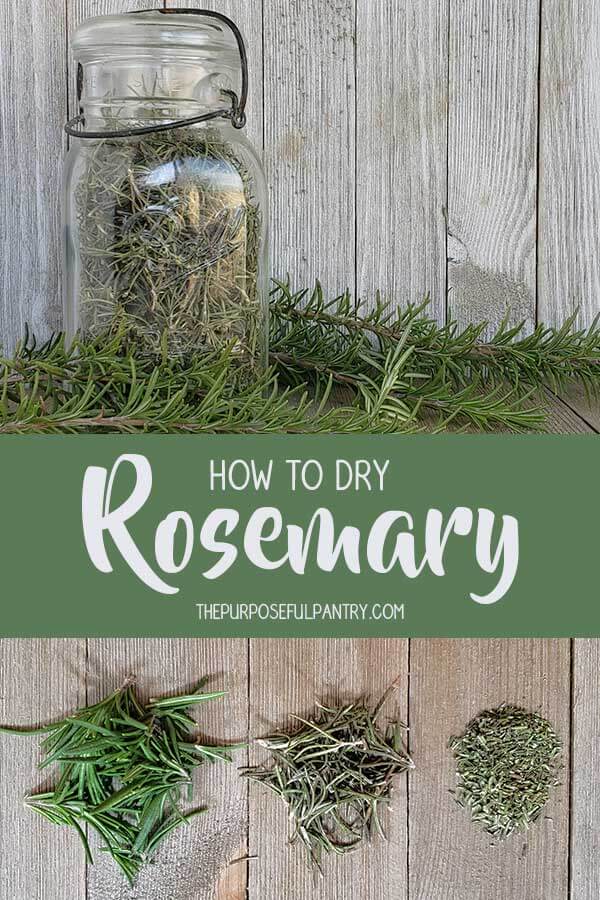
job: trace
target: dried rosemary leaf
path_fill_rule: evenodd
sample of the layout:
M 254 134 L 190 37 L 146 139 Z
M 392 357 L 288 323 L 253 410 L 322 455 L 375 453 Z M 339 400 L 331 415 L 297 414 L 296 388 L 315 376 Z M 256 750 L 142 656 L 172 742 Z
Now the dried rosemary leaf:
M 554 787 L 558 784 L 557 777 L 560 766 L 561 743 L 550 723 L 540 715 L 515 706 L 504 705 L 498 708 L 483 712 L 471 721 L 463 735 L 451 739 L 450 743 L 457 765 L 457 785 L 455 796 L 458 803 L 469 810 L 473 821 L 481 825 L 485 831 L 498 838 L 506 838 L 514 832 L 525 830 L 540 817 Z
M 301 725 L 294 733 L 273 736 L 257 742 L 269 750 L 273 758 L 273 767 L 253 767 L 242 770 L 244 775 L 266 786 L 288 806 L 293 828 L 290 838 L 291 843 L 300 842 L 306 849 L 310 861 L 320 872 L 324 854 L 333 853 L 342 855 L 355 849 L 374 834 L 385 837 L 380 818 L 380 807 L 389 806 L 394 776 L 414 767 L 403 742 L 405 727 L 400 723 L 391 723 L 383 730 L 376 724 L 382 703 L 374 709 L 358 703 L 336 708 L 319 705 L 317 714 L 310 720 L 294 717 Z
M 85 165 L 75 193 L 80 261 L 79 288 L 80 332 L 90 338 L 112 333 L 125 326 L 131 338 L 153 358 L 177 357 L 186 359 L 230 347 L 246 379 L 254 378 L 266 364 L 266 320 L 259 295 L 260 212 L 250 173 L 237 150 L 214 128 L 203 127 L 162 132 L 135 139 L 107 139 L 93 142 L 86 150 Z

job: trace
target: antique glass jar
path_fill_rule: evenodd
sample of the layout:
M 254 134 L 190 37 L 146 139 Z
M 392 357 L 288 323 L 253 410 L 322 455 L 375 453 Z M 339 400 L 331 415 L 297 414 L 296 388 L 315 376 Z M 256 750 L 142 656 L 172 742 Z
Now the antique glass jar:
M 183 10 L 155 11 L 97 17 L 84 22 L 74 34 L 73 47 L 78 66 L 79 115 L 65 126 L 72 138 L 66 164 L 65 191 L 66 278 L 65 328 L 69 336 L 101 337 L 119 330 L 150 355 L 188 358 L 229 348 L 245 377 L 255 377 L 266 365 L 268 332 L 266 253 L 266 189 L 258 156 L 242 134 L 248 85 L 246 50 L 236 25 L 218 13 Z

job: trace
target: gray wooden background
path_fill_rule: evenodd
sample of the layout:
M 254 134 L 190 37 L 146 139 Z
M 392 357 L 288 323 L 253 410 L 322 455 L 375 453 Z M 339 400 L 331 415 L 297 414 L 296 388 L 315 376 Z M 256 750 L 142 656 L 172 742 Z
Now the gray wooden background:
M 228 698 L 202 707 L 202 731 L 217 740 L 245 741 L 293 724 L 289 714 L 310 715 L 316 699 L 344 702 L 362 695 L 377 699 L 399 675 L 399 690 L 386 706 L 386 714 L 406 720 L 416 770 L 398 780 L 392 806 L 385 818 L 388 842 L 379 841 L 348 858 L 328 862 L 326 880 L 315 881 L 299 848 L 287 845 L 288 823 L 285 807 L 262 787 L 239 779 L 235 765 L 204 768 L 197 780 L 196 803 L 206 803 L 210 811 L 167 841 L 157 860 L 131 892 L 106 857 L 87 867 L 77 836 L 48 824 L 23 808 L 22 797 L 38 785 L 39 739 L 0 734 L 0 900 L 352 900 L 596 900 L 600 895 L 600 726 L 600 640 L 168 640 L 0 640 L 0 723 L 23 724 L 57 718 L 86 701 L 95 702 L 135 672 L 144 695 L 178 691 L 210 673 L 212 686 L 229 690 Z M 449 793 L 454 784 L 454 769 L 447 743 L 477 712 L 507 701 L 543 712 L 554 724 L 564 743 L 564 770 L 544 817 L 529 833 L 499 843 L 472 826 Z M 264 760 L 263 751 L 252 746 L 250 760 Z M 246 751 L 236 754 L 237 765 L 246 764 Z
M 509 306 L 514 317 L 556 323 L 578 306 L 584 323 L 600 311 L 600 4 L 595 0 L 219 0 L 185 0 L 185 6 L 214 7 L 234 17 L 246 31 L 252 76 L 249 133 L 264 154 L 271 199 L 274 272 L 304 286 L 318 276 L 331 291 L 349 288 L 369 297 L 377 288 L 401 300 L 416 300 L 429 292 L 437 316 L 498 321 Z M 0 221 L 2 229 L 0 336 L 6 345 L 20 335 L 27 320 L 39 334 L 59 326 L 60 169 L 66 141 L 61 129 L 73 100 L 73 70 L 68 41 L 74 27 L 86 16 L 152 5 L 148 0 L 2 0 L 0 7 Z

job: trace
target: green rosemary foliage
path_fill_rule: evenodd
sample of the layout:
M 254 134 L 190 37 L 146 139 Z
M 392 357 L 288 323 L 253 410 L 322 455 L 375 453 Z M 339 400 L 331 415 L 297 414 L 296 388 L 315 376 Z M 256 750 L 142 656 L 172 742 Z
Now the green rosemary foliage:
M 480 824 L 488 833 L 498 838 L 505 838 L 517 831 L 523 831 L 540 818 L 551 791 L 557 784 L 561 743 L 549 722 L 539 715 L 514 706 L 505 705 L 482 713 L 471 722 L 462 736 L 453 738 L 450 743 L 457 765 L 457 786 L 455 797 L 458 803 L 469 810 L 473 821 Z
M 309 861 L 322 872 L 323 855 L 330 853 L 343 855 L 353 850 L 375 833 L 385 837 L 380 820 L 380 806 L 389 806 L 394 776 L 414 767 L 403 742 L 404 725 L 393 723 L 383 730 L 378 727 L 377 719 L 388 692 L 374 710 L 360 703 L 334 708 L 319 705 L 319 711 L 311 721 L 294 716 L 301 726 L 292 734 L 277 735 L 257 742 L 270 751 L 273 758 L 273 768 L 254 767 L 242 770 L 244 775 L 266 786 L 288 806 L 293 827 L 290 842 L 300 841 L 307 850 Z
M 0 434 L 109 432 L 208 433 L 324 433 L 337 432 L 375 433 L 416 430 L 412 413 L 393 392 L 405 360 L 391 353 L 378 382 L 364 383 L 362 397 L 353 404 L 334 407 L 328 402 L 331 384 L 323 390 L 317 402 L 304 390 L 280 388 L 274 369 L 244 385 L 237 378 L 238 363 L 231 347 L 185 361 L 164 356 L 161 362 L 152 360 L 127 331 L 121 330 L 112 336 L 78 341 L 67 347 L 62 335 L 39 347 L 27 339 L 12 358 L 0 359 Z
M 528 336 L 522 327 L 502 326 L 490 340 L 482 340 L 485 324 L 471 325 L 461 330 L 454 324 L 439 326 L 426 314 L 426 304 L 401 309 L 378 301 L 371 311 L 345 294 L 329 301 L 318 284 L 313 291 L 292 292 L 287 285 L 276 283 L 271 296 L 271 368 L 265 374 L 240 382 L 237 338 L 226 347 L 185 357 L 170 354 L 168 342 L 161 343 L 159 356 L 152 356 L 127 318 L 113 332 L 78 340 L 68 347 L 61 335 L 40 346 L 27 336 L 13 357 L 0 359 L 0 434 L 109 432 L 208 433 L 404 433 L 463 428 L 520 432 L 543 430 L 545 418 L 541 393 L 547 384 L 556 391 L 575 381 L 594 394 L 600 385 L 600 329 L 595 323 L 586 331 L 576 329 L 572 317 L 558 330 L 539 326 Z
M 540 430 L 545 420 L 543 409 L 530 403 L 546 385 L 558 392 L 574 382 L 582 384 L 588 393 L 595 394 L 600 386 L 600 328 L 596 320 L 587 331 L 575 328 L 575 314 L 557 329 L 540 325 L 528 336 L 523 323 L 510 328 L 505 322 L 491 338 L 484 340 L 485 322 L 460 329 L 454 321 L 441 327 L 427 315 L 428 302 L 403 308 L 381 302 L 380 296 L 370 311 L 362 302 L 353 300 L 348 292 L 328 300 L 318 283 L 313 291 L 292 292 L 288 285 L 277 282 L 271 300 L 272 333 L 271 344 L 273 358 L 278 362 L 281 380 L 287 384 L 309 383 L 318 385 L 329 379 L 359 392 L 363 379 L 377 379 L 380 368 L 388 353 L 402 343 L 407 352 L 402 384 L 397 387 L 408 409 L 420 415 L 436 414 L 445 428 L 451 421 L 469 424 L 480 430 L 503 428 L 513 431 Z
M 197 724 L 187 711 L 191 707 L 224 696 L 224 691 L 201 692 L 205 679 L 192 694 L 151 700 L 146 704 L 140 703 L 131 680 L 101 702 L 80 710 L 61 721 L 42 728 L 25 729 L 2 727 L 0 731 L 13 734 L 47 734 L 42 743 L 44 754 L 41 769 L 57 763 L 60 775 L 53 790 L 27 797 L 26 805 L 51 823 L 74 828 L 82 841 L 88 861 L 94 863 L 86 831 L 93 829 L 103 842 L 102 850 L 109 853 L 132 884 L 143 865 L 152 859 L 163 840 L 174 830 L 205 810 L 201 808 L 186 813 L 180 809 L 183 790 L 191 800 L 193 770 L 206 762 L 231 761 L 231 753 L 237 747 L 203 746 L 193 736 Z
M 470 324 L 461 330 L 454 321 L 440 327 L 426 312 L 429 301 L 403 308 L 376 298 L 374 309 L 368 310 L 363 302 L 353 300 L 348 292 L 332 299 L 326 299 L 319 284 L 311 291 L 292 292 L 288 285 L 276 281 L 271 302 L 274 330 L 272 341 L 277 352 L 288 353 L 293 360 L 294 350 L 298 348 L 299 367 L 306 371 L 310 362 L 318 363 L 315 368 L 330 366 L 335 371 L 347 369 L 351 375 L 371 370 L 401 340 L 411 349 L 411 368 L 416 389 L 418 381 L 434 381 L 441 375 L 453 385 L 466 386 L 476 378 L 484 385 L 508 384 L 517 389 L 537 388 L 549 382 L 553 389 L 565 388 L 572 381 L 582 383 L 591 390 L 597 390 L 600 383 L 600 329 L 597 318 L 587 331 L 575 328 L 576 314 L 569 317 L 559 329 L 538 325 L 530 335 L 525 335 L 525 323 L 509 326 L 505 321 L 491 338 L 483 340 L 488 323 Z

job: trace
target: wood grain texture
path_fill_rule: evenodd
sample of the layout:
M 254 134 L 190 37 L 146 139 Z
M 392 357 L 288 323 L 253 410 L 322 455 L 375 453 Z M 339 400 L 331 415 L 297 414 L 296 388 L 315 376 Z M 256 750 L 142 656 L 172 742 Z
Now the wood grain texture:
M 595 423 L 591 418 L 586 420 L 567 403 L 552 395 L 550 391 L 546 391 L 544 400 L 548 417 L 546 428 L 549 433 L 554 434 L 597 433 L 600 428 L 600 416 Z
M 561 393 L 561 398 L 566 405 L 572 410 L 577 417 L 595 431 L 600 433 L 600 403 L 598 397 L 590 397 L 586 396 L 585 390 L 577 385 L 569 387 L 564 393 Z
M 600 12 L 597 4 L 543 0 L 538 84 L 539 0 L 506 0 L 493 4 L 401 0 L 330 0 L 303 4 L 298 0 L 207 0 L 208 7 L 222 10 L 241 24 L 248 42 L 251 77 L 248 135 L 259 149 L 265 134 L 273 226 L 274 273 L 304 284 L 319 276 L 331 291 L 348 286 L 371 298 L 377 286 L 400 300 L 415 300 L 429 290 L 438 319 L 444 316 L 447 255 L 450 312 L 464 322 L 485 317 L 496 323 L 509 306 L 514 317 L 533 321 L 536 298 L 536 215 L 539 234 L 538 274 L 539 318 L 556 323 L 579 304 L 586 322 L 599 310 L 600 264 L 595 246 L 600 229 Z M 41 335 L 60 325 L 60 179 L 68 82 L 71 112 L 74 104 L 74 68 L 64 39 L 84 17 L 146 7 L 144 0 L 49 0 L 25 6 L 3 5 L 0 11 L 0 117 L 3 190 L 0 205 L 3 232 L 1 272 L 0 337 L 9 348 L 28 321 Z M 538 186 L 536 182 L 538 124 L 540 145 Z M 442 217 L 447 194 L 448 235 Z M 33 116 L 20 96 L 32 97 Z
M 55 827 L 23 806 L 23 797 L 45 788 L 46 780 L 36 769 L 40 759 L 40 736 L 0 735 L 0 900 L 56 900 L 60 898 L 82 900 L 85 896 L 85 864 L 82 846 L 76 835 L 65 829 Z M 85 698 L 85 640 L 1 639 L 0 644 L 0 723 L 15 726 L 37 725 L 61 718 L 82 704 Z
M 265 160 L 271 207 L 273 268 L 275 276 L 284 278 L 289 273 L 295 285 L 305 287 L 319 277 L 329 291 L 355 290 L 355 0 L 267 0 L 264 10 L 265 77 Z
M 493 3 L 482 3 L 478 0 L 450 0 L 448 175 L 448 264 L 449 312 L 462 323 L 489 320 L 493 327 L 509 312 L 512 321 L 535 322 L 536 294 L 536 202 L 539 0 L 499 0 Z
M 579 306 L 581 322 L 589 324 L 600 310 L 600 258 L 598 252 L 600 229 L 600 4 L 584 0 L 544 0 L 542 7 L 540 109 L 539 255 L 539 317 L 544 321 L 558 323 Z
M 207 812 L 188 827 L 175 832 L 150 868 L 141 873 L 134 890 L 130 890 L 110 859 L 101 856 L 89 870 L 86 900 L 223 900 L 242 900 L 246 897 L 245 864 L 231 862 L 246 855 L 247 803 L 247 785 L 238 777 L 237 766 L 246 764 L 246 752 L 240 752 L 233 765 L 205 766 L 196 774 L 194 806 L 207 806 Z M 248 718 L 248 646 L 245 640 L 210 640 L 133 639 L 129 640 L 89 640 L 88 701 L 94 702 L 113 690 L 132 674 L 137 676 L 141 695 L 148 697 L 190 689 L 202 676 L 211 675 L 210 688 L 229 690 L 227 698 L 210 702 L 198 710 L 201 731 L 208 741 L 238 742 L 247 740 Z
M 291 726 L 290 713 L 306 716 L 314 712 L 314 700 L 341 702 L 363 697 L 377 701 L 394 679 L 407 674 L 407 642 L 402 640 L 255 640 L 251 641 L 251 733 L 256 737 Z M 406 777 L 399 779 L 391 810 L 384 825 L 389 841 L 379 841 L 345 859 L 336 858 L 326 860 L 327 878 L 318 881 L 308 866 L 301 846 L 288 844 L 289 823 L 285 806 L 258 784 L 250 785 L 250 854 L 259 858 L 250 864 L 249 897 L 264 900 L 303 900 L 317 895 L 322 900 L 347 900 L 354 897 L 363 900 L 405 900 L 407 893 Z M 385 708 L 389 716 L 406 721 L 406 687 L 401 687 Z M 255 747 L 251 755 L 254 764 L 269 759 Z
M 321 277 L 329 291 L 350 287 L 371 296 L 377 287 L 403 301 L 431 292 L 437 316 L 443 319 L 447 263 L 450 311 L 463 322 L 487 317 L 495 324 L 506 311 L 533 322 L 536 300 L 536 225 L 538 318 L 557 323 L 578 305 L 585 323 L 600 309 L 600 264 L 597 249 L 600 221 L 600 7 L 584 0 L 502 0 L 484 5 L 477 0 L 325 0 L 190 0 L 190 4 L 220 9 L 240 22 L 248 40 L 251 80 L 248 134 L 259 149 L 265 134 L 273 226 L 273 271 L 300 284 Z M 41 336 L 61 324 L 60 188 L 67 96 L 74 108 L 74 69 L 65 39 L 84 17 L 148 6 L 143 0 L 25 0 L 0 6 L 0 154 L 2 245 L 0 268 L 0 341 L 10 349 L 28 321 Z M 448 235 L 441 212 L 447 205 Z
M 596 900 L 600 894 L 600 824 L 599 820 L 600 800 L 600 693 L 598 689 L 598 673 L 600 669 L 600 641 L 595 639 L 573 641 L 573 711 L 571 799 L 572 812 L 571 835 L 571 887 L 570 900 Z
M 61 274 L 61 185 L 62 155 L 66 144 L 62 130 L 66 115 L 65 40 L 65 6 L 53 0 L 23 0 L 19 3 L 0 3 L 0 193 L 0 346 L 10 351 L 23 334 L 26 323 L 43 339 L 60 326 L 62 306 L 60 294 Z
M 188 687 L 203 673 L 213 673 L 213 684 L 231 690 L 228 699 L 207 705 L 201 716 L 204 733 L 216 739 L 245 740 L 249 724 L 253 738 L 288 724 L 290 712 L 311 713 L 315 698 L 345 700 L 362 694 L 376 699 L 398 674 L 405 680 L 388 712 L 409 719 L 411 751 L 417 767 L 408 781 L 400 779 L 387 823 L 388 840 L 343 861 L 330 861 L 326 881 L 315 884 L 300 851 L 285 844 L 288 825 L 284 807 L 257 785 L 250 785 L 250 853 L 258 859 L 229 863 L 247 855 L 247 785 L 237 775 L 236 766 L 208 768 L 199 776 L 196 797 L 211 810 L 193 826 L 175 835 L 162 856 L 131 893 L 108 860 L 99 859 L 86 878 L 83 852 L 75 835 L 44 822 L 22 808 L 22 795 L 36 788 L 35 767 L 39 759 L 39 738 L 0 735 L 0 900 L 109 900 L 281 900 L 304 900 L 317 894 L 323 900 L 390 900 L 508 900 L 593 900 L 600 890 L 598 807 L 600 800 L 600 705 L 597 674 L 600 663 L 600 640 L 573 641 L 572 736 L 570 732 L 571 700 L 571 651 L 567 640 L 411 640 L 409 673 L 406 640 L 251 640 L 251 686 L 246 640 L 90 640 L 63 640 L 0 640 L 0 722 L 19 725 L 48 721 L 102 696 L 136 671 L 143 696 Z M 548 816 L 529 833 L 498 844 L 475 829 L 448 793 L 454 785 L 454 767 L 446 742 L 482 709 L 510 700 L 541 711 L 557 726 L 567 749 L 562 784 L 549 805 Z M 569 895 L 569 788 L 571 784 L 571 886 Z M 250 865 L 250 880 L 246 894 L 246 869 Z M 573 766 L 569 765 L 569 745 L 573 747 Z
M 409 788 L 410 831 L 410 899 L 415 900 L 559 900 L 567 896 L 569 825 L 569 762 L 570 648 L 568 640 L 417 640 L 411 641 L 410 668 L 410 715 L 413 755 L 418 766 Z M 465 810 L 459 808 L 449 793 L 455 783 L 453 760 L 447 745 L 450 736 L 462 733 L 470 719 L 485 708 L 495 707 L 507 701 L 541 712 L 554 724 L 565 743 L 566 767 L 560 788 L 556 790 L 549 804 L 547 818 L 525 836 L 516 836 L 499 843 L 473 826 Z
M 379 288 L 385 298 L 401 303 L 419 302 L 429 293 L 432 314 L 444 321 L 446 302 L 446 199 L 447 195 L 448 5 L 437 0 L 403 0 L 391 3 L 357 0 L 357 207 L 357 291 L 361 297 L 371 300 Z
M 68 19 L 70 31 L 84 20 L 97 16 L 119 14 L 138 9 L 147 9 L 153 6 L 142 0 L 67 0 L 68 8 Z M 154 5 L 157 8 L 163 5 L 162 0 L 158 0 Z

